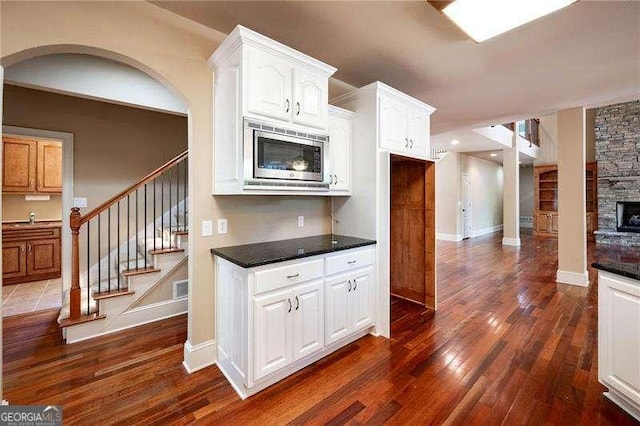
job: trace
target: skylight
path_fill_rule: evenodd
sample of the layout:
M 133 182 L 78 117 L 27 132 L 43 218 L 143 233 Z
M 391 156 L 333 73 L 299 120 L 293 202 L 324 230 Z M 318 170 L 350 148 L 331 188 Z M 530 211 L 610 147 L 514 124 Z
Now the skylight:
M 443 9 L 442 12 L 473 39 L 477 42 L 481 42 L 513 29 L 563 8 L 578 0 L 455 0 Z

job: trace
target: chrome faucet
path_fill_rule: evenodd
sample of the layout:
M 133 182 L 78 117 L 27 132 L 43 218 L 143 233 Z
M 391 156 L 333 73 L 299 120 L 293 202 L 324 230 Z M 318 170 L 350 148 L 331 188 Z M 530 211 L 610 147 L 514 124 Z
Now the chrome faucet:
M 29 223 L 34 225 L 36 216 L 35 212 L 30 212 L 29 215 Z

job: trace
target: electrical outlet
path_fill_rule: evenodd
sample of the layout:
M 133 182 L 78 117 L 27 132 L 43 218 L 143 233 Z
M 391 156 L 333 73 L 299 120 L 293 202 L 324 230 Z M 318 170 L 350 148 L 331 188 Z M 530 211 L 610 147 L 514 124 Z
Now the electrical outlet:
M 201 233 L 203 237 L 212 236 L 213 234 L 213 224 L 212 220 L 203 220 L 202 223 L 202 231 Z
M 227 234 L 227 232 L 228 224 L 227 219 L 218 219 L 217 224 L 218 230 L 218 234 Z
M 304 216 L 298 216 L 297 221 L 298 227 L 304 227 Z

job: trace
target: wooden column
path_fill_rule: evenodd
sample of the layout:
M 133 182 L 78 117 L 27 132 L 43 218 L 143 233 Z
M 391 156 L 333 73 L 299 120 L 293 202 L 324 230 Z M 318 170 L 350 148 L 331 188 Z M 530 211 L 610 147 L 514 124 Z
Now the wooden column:
M 72 210 L 70 217 L 70 226 L 72 234 L 72 277 L 70 293 L 70 319 L 73 320 L 80 318 L 81 314 L 81 293 L 79 275 L 80 277 L 79 262 L 79 231 L 82 223 L 79 208 L 75 207 Z

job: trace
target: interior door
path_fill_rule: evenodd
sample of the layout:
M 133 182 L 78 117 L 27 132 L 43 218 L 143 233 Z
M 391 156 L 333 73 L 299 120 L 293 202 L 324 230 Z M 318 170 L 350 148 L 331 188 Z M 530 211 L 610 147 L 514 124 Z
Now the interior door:
M 349 334 L 349 317 L 348 313 L 349 305 L 349 291 L 351 275 L 347 274 L 343 274 L 325 280 L 325 293 L 326 297 L 325 302 L 325 341 L 327 345 L 339 340 Z
M 403 152 L 409 151 L 409 144 L 407 128 L 408 128 L 408 113 L 407 106 L 403 103 L 390 97 L 382 96 L 380 99 L 380 141 L 381 147 L 392 151 Z
M 291 94 L 292 86 L 292 71 L 290 63 L 259 51 L 251 47 L 248 51 L 247 92 L 247 108 L 248 112 L 290 122 L 293 107 Z
M 292 359 L 292 321 L 290 320 L 293 306 L 291 289 L 282 291 L 276 291 L 254 298 L 254 363 L 255 381 L 291 363 Z
M 34 192 L 36 188 L 36 172 L 37 144 L 35 140 L 7 137 L 3 137 L 3 192 L 15 192 L 19 193 Z
M 328 79 L 322 76 L 300 68 L 293 69 L 293 122 L 300 124 L 325 129 L 327 126 L 328 104 Z
M 463 190 L 462 197 L 463 195 L 462 206 L 463 230 L 463 238 L 470 238 L 472 234 L 471 228 L 472 226 L 471 215 L 472 211 L 471 194 L 471 176 L 468 174 L 463 174 Z
M 29 241 L 27 245 L 27 275 L 50 274 L 60 273 L 61 269 L 60 239 L 46 239 L 44 240 Z
M 323 294 L 323 280 L 319 280 L 298 286 L 293 289 L 294 316 L 293 329 L 293 357 L 294 361 L 299 359 L 323 348 L 324 344 L 324 317 Z
M 372 316 L 372 285 L 372 268 L 368 267 L 352 275 L 352 285 L 349 297 L 349 311 L 350 315 L 349 322 L 351 330 L 356 331 L 368 327 L 373 323 Z
M 37 192 L 61 193 L 63 184 L 62 179 L 62 143 L 53 141 L 38 141 L 37 146 Z
M 3 242 L 2 247 L 2 263 L 3 267 L 2 272 L 3 279 L 27 276 L 26 256 L 26 242 Z
M 330 174 L 331 190 L 348 191 L 350 182 L 350 148 L 351 122 L 341 117 L 335 117 L 333 116 L 329 118 L 329 126 L 330 140 L 329 144 L 331 152 L 331 167 Z

